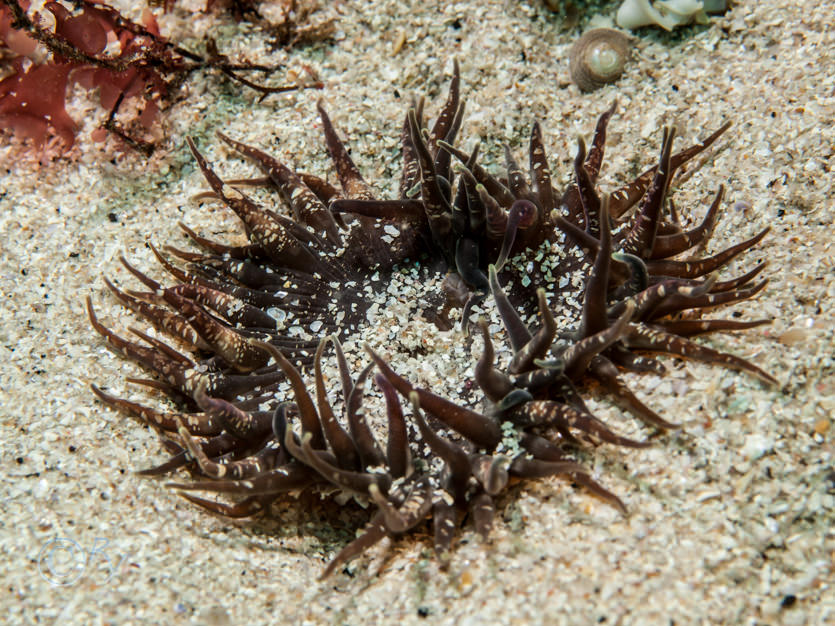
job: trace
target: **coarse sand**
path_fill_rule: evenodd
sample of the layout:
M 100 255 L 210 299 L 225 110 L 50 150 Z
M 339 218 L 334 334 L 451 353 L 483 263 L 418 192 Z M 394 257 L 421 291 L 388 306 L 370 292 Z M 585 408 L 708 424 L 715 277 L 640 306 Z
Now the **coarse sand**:
M 619 82 L 584 95 L 568 79 L 568 49 L 581 30 L 614 14 L 618 2 L 595 2 L 572 31 L 540 2 L 409 2 L 402 0 L 328 3 L 338 29 L 332 42 L 272 53 L 260 28 L 198 11 L 203 0 L 190 0 L 160 19 L 163 31 L 191 45 L 210 32 L 229 57 L 285 64 L 289 73 L 317 72 L 325 89 L 266 97 L 207 73 L 186 82 L 185 96 L 163 115 L 161 147 L 150 159 L 120 147 L 116 140 L 89 141 L 104 112 L 78 87 L 70 99 L 70 113 L 81 123 L 77 145 L 68 156 L 44 167 L 9 144 L 0 146 L 0 451 L 0 548 L 0 621 L 9 624 L 667 624 L 835 624 L 835 340 L 833 239 L 835 144 L 835 1 L 744 0 L 706 26 L 636 32 L 635 57 Z M 83 301 L 90 294 L 103 321 L 121 330 L 137 323 L 103 287 L 104 275 L 129 282 L 118 256 L 125 254 L 141 270 L 163 278 L 146 243 L 186 245 L 178 220 L 216 240 L 241 237 L 236 219 L 219 205 L 190 199 L 206 186 L 183 141 L 190 134 L 227 178 L 251 177 L 256 171 L 216 140 L 215 129 L 260 147 L 307 172 L 330 174 L 314 102 L 321 96 L 360 169 L 383 196 L 394 194 L 400 166 L 398 139 L 402 117 L 413 95 L 428 94 L 433 115 L 450 79 L 452 57 L 459 59 L 467 111 L 461 142 L 468 147 L 480 136 L 486 164 L 499 168 L 503 142 L 522 155 L 532 121 L 540 120 L 558 185 L 566 185 L 578 136 L 590 137 L 597 116 L 617 98 L 601 180 L 603 189 L 613 189 L 656 159 L 664 124 L 678 127 L 678 147 L 695 141 L 728 120 L 734 123 L 711 158 L 674 192 L 680 213 L 698 220 L 719 184 L 727 190 L 711 251 L 772 227 L 764 242 L 725 271 L 731 277 L 765 259 L 769 284 L 757 298 L 720 311 L 716 315 L 774 319 L 772 325 L 706 339 L 708 344 L 751 360 L 780 380 L 772 389 L 750 376 L 702 364 L 665 359 L 670 375 L 631 377 L 636 392 L 664 416 L 685 426 L 645 451 L 602 446 L 590 455 L 592 472 L 627 503 L 627 518 L 560 478 L 523 482 L 500 498 L 493 538 L 482 545 L 467 524 L 456 542 L 449 571 L 440 571 L 425 531 L 375 548 L 323 583 L 316 577 L 357 529 L 357 516 L 306 504 L 280 512 L 276 520 L 242 524 L 205 514 L 160 484 L 133 474 L 166 458 L 154 433 L 96 401 L 88 387 L 92 381 L 125 395 L 142 394 L 124 381 L 141 370 L 107 349 L 86 318 Z M 598 409 L 620 428 L 625 422 L 601 400 Z

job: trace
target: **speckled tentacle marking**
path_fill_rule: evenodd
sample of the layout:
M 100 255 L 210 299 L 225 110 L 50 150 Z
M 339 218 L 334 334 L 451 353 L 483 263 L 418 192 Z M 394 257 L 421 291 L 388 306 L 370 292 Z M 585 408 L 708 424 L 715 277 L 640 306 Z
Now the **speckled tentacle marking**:
M 224 182 L 190 138 L 187 143 L 211 189 L 199 197 L 221 201 L 239 218 L 249 242 L 238 247 L 212 241 L 181 225 L 200 251 L 151 248 L 175 284 L 167 287 L 122 261 L 146 290 L 126 289 L 105 278 L 105 285 L 122 304 L 188 349 L 184 351 L 136 329 L 128 340 L 99 323 L 88 298 L 89 321 L 110 346 L 147 369 L 154 378 L 131 381 L 165 392 L 179 410 L 157 410 L 92 387 L 99 400 L 131 414 L 158 431 L 171 459 L 141 473 L 157 476 L 185 468 L 195 480 L 168 483 L 192 503 L 228 517 L 248 517 L 305 490 L 348 493 L 372 506 L 366 530 L 331 560 L 324 577 L 386 536 L 399 536 L 430 520 L 439 559 L 446 564 L 459 517 L 468 512 L 478 534 L 486 538 L 493 521 L 494 499 L 512 480 L 564 475 L 624 512 L 622 500 L 602 487 L 574 458 L 575 448 L 603 442 L 633 449 L 649 445 L 617 433 L 594 415 L 583 398 L 590 381 L 652 430 L 678 428 L 634 395 L 621 372 L 665 372 L 657 354 L 688 358 L 748 372 L 771 384 L 776 380 L 751 363 L 693 342 L 699 334 L 749 328 L 765 322 L 698 318 L 700 311 L 754 297 L 766 282 L 754 283 L 764 264 L 739 277 L 719 282 L 715 272 L 760 241 L 767 231 L 709 257 L 677 258 L 706 243 L 714 228 L 724 189 L 720 188 L 702 224 L 686 232 L 668 195 L 677 169 L 720 137 L 727 124 L 696 146 L 674 154 L 674 130 L 665 128 L 658 163 L 622 189 L 601 196 L 596 181 L 603 162 L 606 132 L 615 105 L 599 118 L 589 150 L 581 139 L 574 162 L 574 181 L 562 194 L 554 188 L 539 123 L 532 125 L 528 174 L 505 147 L 506 176 L 495 176 L 478 162 L 478 146 L 469 154 L 453 146 L 464 116 L 457 62 L 449 96 L 431 130 L 425 126 L 422 100 L 407 112 L 401 134 L 404 167 L 398 199 L 378 199 L 356 166 L 319 101 L 327 149 L 335 165 L 339 188 L 310 173 L 297 173 L 268 154 L 219 133 L 220 140 L 259 166 L 262 178 Z M 373 298 L 405 264 L 422 267 L 419 281 L 445 276 L 441 287 L 412 308 L 446 332 L 453 332 L 454 309 L 484 347 L 473 374 L 479 398 L 444 397 L 409 381 L 380 350 L 367 346 L 350 364 L 340 341 L 352 341 L 376 305 Z M 512 353 L 508 359 L 497 358 L 496 337 L 476 306 L 494 306 Z M 342 403 L 333 404 L 323 366 L 330 345 L 338 370 Z M 261 207 L 239 187 L 255 183 L 276 190 L 281 203 Z M 195 490 L 239 498 L 229 503 L 190 494 Z M 381 398 L 373 409 L 366 408 L 371 395 Z

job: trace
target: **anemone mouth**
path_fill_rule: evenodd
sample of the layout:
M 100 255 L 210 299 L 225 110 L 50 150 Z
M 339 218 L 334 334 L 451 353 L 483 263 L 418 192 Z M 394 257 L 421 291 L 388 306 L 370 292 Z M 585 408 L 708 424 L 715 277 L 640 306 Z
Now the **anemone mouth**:
M 168 483 L 192 503 L 228 517 L 250 517 L 308 490 L 355 497 L 370 507 L 366 531 L 335 555 L 323 577 L 387 536 L 401 536 L 430 520 L 438 559 L 446 564 L 458 521 L 466 515 L 482 538 L 490 534 L 496 497 L 514 480 L 563 475 L 623 512 L 626 506 L 578 462 L 577 451 L 602 443 L 634 449 L 650 444 L 618 433 L 593 414 L 584 398 L 592 387 L 654 433 L 677 428 L 628 389 L 623 372 L 664 372 L 655 355 L 672 355 L 745 371 L 771 384 L 776 380 L 750 362 L 691 341 L 697 334 L 747 329 L 766 322 L 700 318 L 702 311 L 754 297 L 766 283 L 755 281 L 764 264 L 736 278 L 719 281 L 715 273 L 760 241 L 767 231 L 709 257 L 688 256 L 712 234 L 724 191 L 720 188 L 701 225 L 685 231 L 669 197 L 676 173 L 728 129 L 726 124 L 697 145 L 674 154 L 674 129 L 665 129 L 657 165 L 608 195 L 596 190 L 608 124 L 616 106 L 601 115 L 589 148 L 580 140 L 574 164 L 574 182 L 560 194 L 554 189 L 539 123 L 532 126 L 527 173 L 506 147 L 506 175 L 496 177 L 478 163 L 478 146 L 468 153 L 454 146 L 465 115 L 456 62 L 448 97 L 431 129 L 424 120 L 422 100 L 408 111 L 400 134 L 404 164 L 398 199 L 378 199 L 353 162 L 320 101 L 318 107 L 339 188 L 314 175 L 296 172 L 264 152 L 219 133 L 220 140 L 261 167 L 263 178 L 224 182 L 190 139 L 188 144 L 212 191 L 200 195 L 222 202 L 241 220 L 249 242 L 239 247 L 211 241 L 183 226 L 200 252 L 152 248 L 174 284 L 167 287 L 122 261 L 146 291 L 122 290 L 105 278 L 106 286 L 121 303 L 187 348 L 182 350 L 139 330 L 131 330 L 141 341 L 127 340 L 100 323 L 88 298 L 90 322 L 110 346 L 150 371 L 155 379 L 141 382 L 167 393 L 181 410 L 165 411 L 131 402 L 92 387 L 99 400 L 136 416 L 159 431 L 171 459 L 142 473 L 157 476 L 187 469 L 194 481 Z M 241 190 L 249 182 L 276 191 L 281 203 L 264 208 Z M 232 501 L 193 496 L 193 491 L 221 494 Z

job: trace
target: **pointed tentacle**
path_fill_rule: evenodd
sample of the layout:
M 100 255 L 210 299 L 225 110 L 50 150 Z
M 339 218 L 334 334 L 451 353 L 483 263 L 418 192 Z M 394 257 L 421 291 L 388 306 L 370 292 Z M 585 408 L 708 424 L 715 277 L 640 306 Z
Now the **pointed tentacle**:
M 667 258 L 678 255 L 695 246 L 705 244 L 710 236 L 715 225 L 719 207 L 724 195 L 724 186 L 720 185 L 716 195 L 703 221 L 698 227 L 683 233 L 656 237 L 648 259 L 653 260 Z
M 607 129 L 610 120 L 617 108 L 617 99 L 615 99 L 609 109 L 600 115 L 596 124 L 591 146 L 589 149 L 585 164 L 585 168 L 592 182 L 596 182 L 602 163 L 604 155 Z
M 387 536 L 382 520 L 382 515 L 378 513 L 366 527 L 363 534 L 343 548 L 331 561 L 321 574 L 318 580 L 323 580 L 327 578 L 339 567 L 345 564 L 371 547 Z
M 670 296 L 653 311 L 649 319 L 655 319 L 690 309 L 703 309 L 715 307 L 724 304 L 729 304 L 750 299 L 762 290 L 768 283 L 767 279 L 748 288 L 717 293 L 709 293 L 694 297 L 686 297 L 675 294 Z
M 766 227 L 756 235 L 711 257 L 690 261 L 648 261 L 647 268 L 651 274 L 662 276 L 675 276 L 679 278 L 696 278 L 715 271 L 728 263 L 735 257 L 758 244 L 772 228 Z
M 620 188 L 612 193 L 612 200 L 610 211 L 612 218 L 616 220 L 626 213 L 643 195 L 655 176 L 657 166 L 653 166 L 644 172 L 632 182 Z M 727 122 L 701 142 L 672 156 L 670 162 L 670 169 L 672 174 L 678 171 L 680 167 L 710 146 L 730 127 L 731 123 Z
M 611 430 L 602 422 L 590 414 L 581 412 L 563 403 L 551 401 L 532 401 L 516 409 L 511 416 L 515 423 L 522 425 L 549 426 L 557 429 L 560 433 L 569 432 L 573 428 L 592 435 L 605 442 L 625 447 L 636 448 L 643 448 L 651 446 L 651 442 L 638 441 L 619 435 Z
M 429 446 L 434 454 L 443 459 L 449 469 L 451 482 L 456 502 L 463 503 L 466 499 L 466 492 L 471 474 L 469 461 L 466 452 L 459 446 L 441 437 L 425 420 L 420 409 L 420 398 L 417 392 L 413 391 L 409 393 L 409 400 L 412 405 L 414 419 L 419 429 L 423 439 Z
M 210 346 L 187 321 L 184 317 L 167 309 L 145 301 L 145 294 L 127 293 L 116 287 L 106 276 L 104 282 L 106 286 L 115 297 L 124 305 L 148 321 L 157 329 L 167 334 L 181 339 L 193 347 L 203 350 L 209 350 Z M 156 293 L 146 294 L 152 297 L 156 297 Z
M 274 358 L 289 381 L 293 390 L 295 399 L 299 409 L 304 434 L 310 432 L 312 446 L 317 449 L 324 449 L 325 441 L 319 417 L 302 378 L 298 371 L 277 348 L 270 343 L 255 341 L 255 345 L 268 353 Z
M 263 473 L 255 477 L 241 480 L 213 480 L 197 481 L 190 483 L 167 483 L 166 486 L 182 491 L 207 491 L 219 493 L 258 495 L 280 494 L 303 489 L 315 482 L 315 475 L 309 468 L 295 461 L 293 462 Z
M 583 305 L 580 335 L 585 338 L 596 334 L 606 329 L 608 325 L 607 314 L 607 300 L 612 249 L 612 240 L 608 215 L 608 196 L 603 196 L 600 206 L 600 237 L 599 246 L 591 272 L 587 282 Z
M 711 292 L 716 293 L 736 289 L 743 287 L 749 283 L 761 273 L 766 268 L 768 263 L 767 260 L 759 263 L 750 271 L 736 278 L 726 281 L 721 281 L 716 283 L 711 290 Z
M 478 385 L 490 401 L 498 403 L 513 390 L 513 383 L 507 375 L 495 367 L 495 352 L 486 322 L 482 321 L 478 324 L 484 341 L 484 349 L 475 367 L 475 378 Z
M 529 165 L 536 198 L 544 216 L 549 215 L 557 206 L 552 185 L 551 172 L 544 146 L 540 124 L 536 121 L 532 127 L 529 148 Z
M 278 189 L 284 199 L 292 209 L 296 220 L 307 224 L 319 232 L 324 232 L 332 245 L 339 245 L 341 241 L 337 224 L 329 210 L 303 182 L 293 171 L 266 153 L 254 147 L 235 140 L 218 131 L 218 137 L 238 152 L 254 161 L 269 178 Z
M 364 416 L 364 410 L 362 406 L 362 400 L 364 393 L 366 380 L 374 364 L 368 365 L 361 371 L 346 403 L 348 421 L 352 439 L 359 453 L 363 467 L 376 467 L 384 464 L 384 456 L 375 437 Z
M 496 269 L 494 265 L 490 265 L 488 268 L 490 288 L 496 305 L 508 334 L 514 353 L 522 350 L 526 344 L 530 342 L 533 337 L 498 282 Z
M 171 358 L 157 350 L 145 347 L 126 340 L 107 328 L 98 321 L 92 306 L 92 299 L 87 295 L 86 304 L 89 319 L 92 326 L 105 340 L 107 344 L 130 359 L 164 377 L 166 381 L 174 387 L 181 388 L 186 382 L 185 372 L 187 368 L 179 361 Z
M 371 199 L 373 195 L 370 187 L 363 178 L 344 145 L 338 136 L 324 107 L 321 97 L 317 102 L 317 110 L 321 119 L 328 152 L 334 164 L 342 188 L 349 198 L 356 199 Z
M 268 509 L 271 503 L 275 498 L 271 496 L 266 496 L 258 495 L 250 496 L 235 504 L 231 504 L 209 500 L 191 495 L 187 493 L 180 493 L 179 495 L 190 502 L 208 511 L 228 518 L 235 519 L 248 518 Z
M 371 484 L 375 484 L 386 494 L 391 484 L 391 477 L 386 473 L 372 473 L 343 470 L 336 465 L 333 456 L 313 449 L 311 445 L 311 433 L 305 431 L 300 443 L 296 443 L 293 431 L 288 429 L 285 436 L 284 444 L 291 455 L 316 471 L 326 480 L 342 489 L 353 492 L 366 494 Z
M 384 376 L 378 373 L 375 377 L 375 382 L 383 393 L 385 398 L 388 422 L 388 441 L 386 453 L 386 463 L 393 478 L 405 477 L 411 474 L 413 470 L 406 423 L 395 389 Z
M 488 173 L 482 166 L 475 162 L 468 166 L 473 176 L 478 183 L 484 186 L 489 195 L 495 199 L 502 206 L 510 206 L 515 199 L 509 189 L 501 182 Z M 461 163 L 467 165 L 470 161 L 470 156 L 461 150 L 445 142 L 439 142 L 439 145 L 456 157 Z
M 578 138 L 578 148 L 574 163 L 575 183 L 582 210 L 582 225 L 585 231 L 595 237 L 599 237 L 602 219 L 600 206 L 601 200 L 594 187 L 594 183 L 585 167 L 586 147 L 582 138 Z
M 684 337 L 690 337 L 715 332 L 733 331 L 744 330 L 766 324 L 770 324 L 773 320 L 758 320 L 748 321 L 726 320 L 719 319 L 713 320 L 697 319 L 699 320 L 671 320 L 653 321 L 652 326 L 668 333 Z
M 420 407 L 451 428 L 471 441 L 484 448 L 490 450 L 494 449 L 502 438 L 500 426 L 494 421 L 465 407 L 457 405 L 428 391 L 414 387 L 405 379 L 396 374 L 380 356 L 367 346 L 365 348 L 383 375 L 397 390 L 403 396 L 410 399 L 410 394 L 415 391 L 418 395 Z
M 632 348 L 654 351 L 670 354 L 714 364 L 723 365 L 730 368 L 745 371 L 753 374 L 762 380 L 773 385 L 777 385 L 778 381 L 766 372 L 746 360 L 734 355 L 724 353 L 692 342 L 684 338 L 675 336 L 660 330 L 650 328 L 644 325 L 632 325 L 631 331 L 623 340 Z
M 149 425 L 167 432 L 178 432 L 178 421 L 183 423 L 190 435 L 207 437 L 220 434 L 223 430 L 223 424 L 214 416 L 207 414 L 186 414 L 170 412 L 163 412 L 107 393 L 94 384 L 89 385 L 94 394 L 107 405 L 112 406 L 133 415 Z
M 453 76 L 449 88 L 447 99 L 429 135 L 428 146 L 434 154 L 437 150 L 438 141 L 442 139 L 446 140 L 447 136 L 454 124 L 455 119 L 460 107 L 460 68 L 457 59 L 453 59 Z
M 218 478 L 245 479 L 257 476 L 266 471 L 272 470 L 278 457 L 278 445 L 267 445 L 257 454 L 229 463 L 218 463 L 210 459 L 196 442 L 190 434 L 184 423 L 179 417 L 175 417 L 178 432 L 190 455 L 194 458 L 203 474 L 211 478 Z
M 508 213 L 502 245 L 500 252 L 495 264 L 498 272 L 502 268 L 510 254 L 513 247 L 517 239 L 517 232 L 519 231 L 536 230 L 539 210 L 531 201 L 524 199 L 516 200 Z
M 401 505 L 396 507 L 383 495 L 376 484 L 372 484 L 369 488 L 369 494 L 374 502 L 379 506 L 383 515 L 383 519 L 386 530 L 392 533 L 402 533 L 412 528 L 424 520 L 432 507 L 432 489 L 430 481 L 426 478 L 419 481 L 415 484 Z
M 650 258 L 653 250 L 664 203 L 672 173 L 670 165 L 675 129 L 667 126 L 664 130 L 661 152 L 655 174 L 652 181 L 634 218 L 634 223 L 628 231 L 619 247 L 621 252 L 634 255 L 643 259 Z
M 434 550 L 439 563 L 440 569 L 444 570 L 449 567 L 450 558 L 449 553 L 453 538 L 456 525 L 456 510 L 452 503 L 447 501 L 442 497 L 437 499 L 433 502 L 432 517 Z
M 540 287 L 537 291 L 538 306 L 542 322 L 542 328 L 518 351 L 514 354 L 508 368 L 509 374 L 518 374 L 528 371 L 534 365 L 534 361 L 545 356 L 557 333 L 557 324 L 547 303 L 544 289 Z
M 600 381 L 604 388 L 612 394 L 619 402 L 623 406 L 647 425 L 666 430 L 674 430 L 680 428 L 681 424 L 675 424 L 663 419 L 655 412 L 638 399 L 620 379 L 616 368 L 609 360 L 601 356 L 597 356 L 592 361 L 589 369 L 591 374 Z
M 339 423 L 328 400 L 322 373 L 321 360 L 324 349 L 328 341 L 336 338 L 327 335 L 320 342 L 314 357 L 314 373 L 316 393 L 316 398 L 322 430 L 342 469 L 357 469 L 359 465 L 359 454 L 350 435 L 345 431 Z
M 628 324 L 632 319 L 635 306 L 633 300 L 628 300 L 624 310 L 611 326 L 574 344 L 566 350 L 562 357 L 565 363 L 565 375 L 571 380 L 576 380 L 586 371 L 592 359 L 622 338 L 627 330 Z

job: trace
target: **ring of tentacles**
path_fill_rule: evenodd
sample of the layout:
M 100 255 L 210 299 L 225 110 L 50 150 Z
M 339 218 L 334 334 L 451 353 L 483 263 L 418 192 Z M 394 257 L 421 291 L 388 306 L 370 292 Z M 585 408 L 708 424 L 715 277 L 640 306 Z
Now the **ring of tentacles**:
M 766 284 L 755 281 L 764 264 L 737 278 L 718 282 L 716 272 L 762 239 L 766 231 L 710 257 L 692 256 L 710 237 L 723 195 L 721 186 L 701 225 L 686 231 L 669 196 L 671 182 L 683 165 L 714 143 L 728 124 L 688 149 L 673 153 L 674 129 L 665 129 L 657 164 L 609 195 L 596 189 L 612 107 L 599 118 L 589 150 L 579 141 L 572 184 L 561 194 L 554 189 L 539 124 L 531 128 L 528 176 L 505 147 L 507 172 L 496 177 L 478 163 L 478 144 L 468 153 L 453 145 L 464 115 L 457 62 L 447 98 L 430 130 L 425 123 L 422 100 L 412 103 L 401 132 L 403 171 L 396 200 L 377 199 L 351 159 L 320 102 L 319 113 L 340 188 L 315 175 L 296 172 L 260 150 L 218 133 L 220 139 L 261 168 L 264 177 L 224 182 L 190 139 L 188 144 L 212 191 L 200 195 L 222 202 L 241 220 L 249 243 L 237 246 L 211 241 L 182 226 L 200 251 L 153 250 L 176 284 L 166 287 L 122 261 L 147 291 L 121 289 L 104 279 L 116 299 L 190 350 L 180 349 L 134 328 L 139 341 L 129 341 L 100 324 L 88 300 L 90 322 L 110 346 L 155 374 L 153 380 L 132 380 L 167 393 L 179 410 L 154 409 L 114 396 L 93 385 L 97 397 L 158 429 L 171 460 L 141 473 L 158 476 L 184 468 L 195 481 L 170 484 L 192 503 L 228 517 L 248 517 L 290 501 L 303 490 L 319 490 L 322 497 L 350 494 L 370 507 L 368 525 L 329 562 L 324 577 L 385 537 L 399 536 L 430 521 L 437 556 L 445 566 L 455 531 L 466 518 L 484 538 L 490 531 L 496 497 L 514 480 L 562 475 L 623 511 L 626 507 L 578 462 L 576 450 L 604 443 L 639 448 L 650 444 L 619 435 L 589 411 L 582 392 L 592 387 L 656 432 L 674 428 L 626 386 L 622 372 L 665 372 L 655 355 L 673 355 L 742 370 L 773 384 L 775 380 L 750 362 L 691 341 L 697 335 L 750 328 L 765 321 L 703 319 L 701 311 L 751 298 Z M 474 383 L 470 396 L 444 397 L 416 384 L 393 368 L 383 349 L 358 350 L 361 372 L 351 367 L 340 344 L 370 319 L 374 300 L 396 277 L 435 284 L 414 315 L 430 319 L 439 329 L 482 350 L 469 371 Z M 262 207 L 241 190 L 248 183 L 279 192 L 280 206 Z M 326 351 L 336 359 L 341 399 L 331 400 L 322 364 Z M 196 497 L 191 491 L 214 492 L 232 500 Z M 367 407 L 370 395 L 380 399 L 373 410 Z M 490 310 L 498 323 L 487 324 Z

